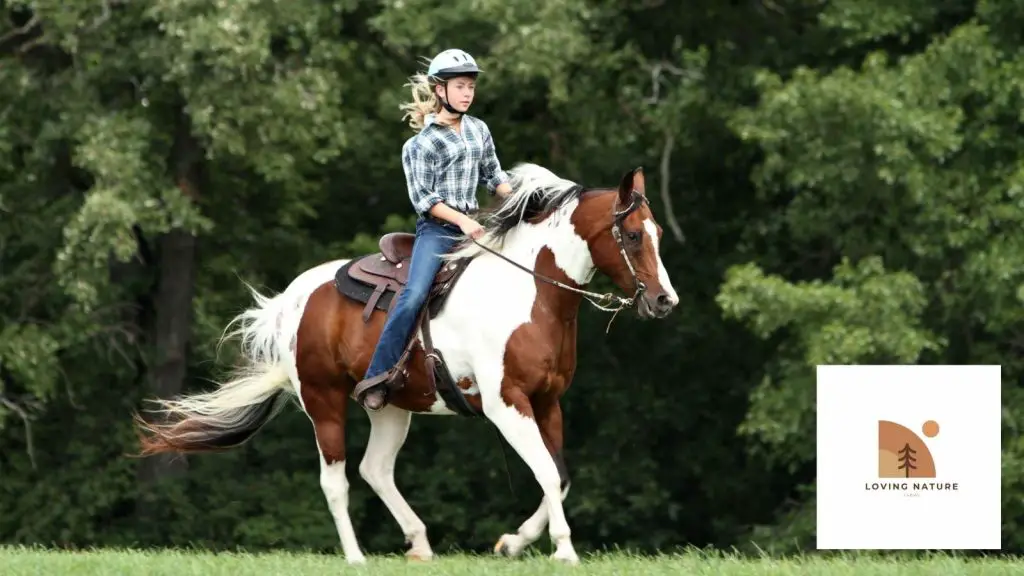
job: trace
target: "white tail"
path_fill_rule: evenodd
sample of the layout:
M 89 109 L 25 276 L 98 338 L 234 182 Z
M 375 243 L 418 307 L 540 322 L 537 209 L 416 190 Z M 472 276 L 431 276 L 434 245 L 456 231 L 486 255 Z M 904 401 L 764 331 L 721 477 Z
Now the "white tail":
M 255 301 L 255 305 L 233 318 L 222 335 L 218 347 L 226 340 L 236 336 L 240 338 L 244 362 L 233 370 L 229 379 L 210 391 L 173 399 L 153 401 L 161 407 L 157 411 L 168 418 L 166 425 L 147 422 L 136 416 L 137 426 L 151 437 L 142 439 L 143 454 L 168 451 L 188 452 L 229 448 L 245 442 L 281 410 L 289 397 L 286 392 L 292 390 L 287 385 L 289 376 L 281 357 L 282 318 L 289 300 L 285 292 L 269 299 L 246 284 Z M 227 331 L 237 324 L 236 330 Z

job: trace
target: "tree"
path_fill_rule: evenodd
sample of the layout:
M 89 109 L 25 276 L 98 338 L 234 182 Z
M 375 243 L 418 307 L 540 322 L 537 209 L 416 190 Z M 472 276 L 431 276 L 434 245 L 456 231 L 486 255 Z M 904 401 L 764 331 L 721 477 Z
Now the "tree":
M 912 449 L 908 442 L 904 448 L 899 451 L 898 459 L 900 464 L 897 468 L 905 470 L 905 477 L 908 478 L 911 476 L 911 470 L 916 469 L 916 464 L 915 466 L 916 458 L 912 455 L 917 453 Z

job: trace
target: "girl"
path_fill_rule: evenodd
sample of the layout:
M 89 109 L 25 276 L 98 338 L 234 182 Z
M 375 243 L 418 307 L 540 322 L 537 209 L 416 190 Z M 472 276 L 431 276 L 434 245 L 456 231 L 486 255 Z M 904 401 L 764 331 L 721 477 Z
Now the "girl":
M 459 233 L 478 239 L 483 233 L 483 227 L 472 218 L 478 209 L 476 190 L 479 184 L 485 185 L 489 193 L 504 198 L 511 192 L 508 176 L 501 168 L 489 128 L 481 119 L 465 114 L 474 100 L 476 78 L 481 72 L 472 56 L 460 49 L 449 49 L 440 53 L 430 62 L 427 73 L 413 76 L 411 84 L 413 100 L 402 107 L 415 133 L 402 147 L 402 159 L 410 200 L 417 215 L 416 236 L 410 261 L 407 282 L 389 313 L 364 379 L 354 390 L 355 397 L 367 410 L 376 411 L 385 405 L 386 384 L 394 375 L 394 368 L 410 336 L 413 325 L 442 262 L 440 256 L 448 252 L 459 239 Z

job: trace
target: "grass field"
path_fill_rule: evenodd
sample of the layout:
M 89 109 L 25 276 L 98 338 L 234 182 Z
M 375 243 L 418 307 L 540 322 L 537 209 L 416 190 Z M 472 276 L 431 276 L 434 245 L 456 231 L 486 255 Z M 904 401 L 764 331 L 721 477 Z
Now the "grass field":
M 574 567 L 560 566 L 537 554 L 523 559 L 509 559 L 464 555 L 440 556 L 430 563 L 410 562 L 399 556 L 371 556 L 366 566 L 350 567 L 338 556 L 291 554 L 220 554 L 185 552 L 148 552 L 103 550 L 83 552 L 66 552 L 27 548 L 0 547 L 0 574 L 7 576 L 36 575 L 58 575 L 237 576 L 256 575 L 265 576 L 367 574 L 386 576 L 411 575 L 508 575 L 563 574 L 663 576 L 696 575 L 747 576 L 776 574 L 781 575 L 896 575 L 903 576 L 1024 575 L 1024 560 L 970 560 L 947 555 L 934 555 L 920 560 L 900 560 L 882 555 L 836 555 L 829 557 L 812 556 L 787 560 L 747 559 L 721 554 L 694 553 L 648 557 L 613 554 L 581 557 L 581 565 Z

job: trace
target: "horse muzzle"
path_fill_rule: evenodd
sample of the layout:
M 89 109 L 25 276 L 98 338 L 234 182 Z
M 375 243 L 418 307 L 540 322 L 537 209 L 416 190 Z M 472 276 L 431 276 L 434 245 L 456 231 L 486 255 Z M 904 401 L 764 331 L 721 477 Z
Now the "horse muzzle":
M 678 303 L 678 299 L 674 298 L 665 291 L 655 294 L 646 293 L 639 299 L 638 306 L 638 312 L 642 318 L 655 318 L 659 319 L 667 317 L 674 309 Z

